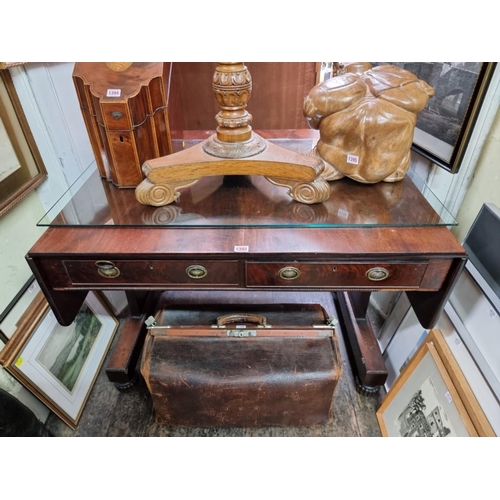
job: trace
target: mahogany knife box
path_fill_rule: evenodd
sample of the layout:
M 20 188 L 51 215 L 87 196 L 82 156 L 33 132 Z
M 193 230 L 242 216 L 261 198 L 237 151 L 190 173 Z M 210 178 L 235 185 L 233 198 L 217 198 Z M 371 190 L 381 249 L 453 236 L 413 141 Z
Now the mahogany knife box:
M 171 74 L 171 63 L 145 62 L 122 63 L 86 62 L 76 62 L 73 71 L 73 80 L 84 120 L 100 175 L 120 188 L 134 188 L 144 179 L 141 166 L 147 160 L 167 155 L 172 153 L 172 145 L 169 121 L 169 90 Z
M 329 324 L 325 310 L 317 304 L 225 305 L 205 305 L 168 306 L 160 303 L 153 326 L 148 329 L 141 361 L 141 373 L 152 397 L 156 423 L 164 426 L 221 428 L 226 427 L 261 427 L 308 426 L 330 423 L 333 417 L 333 397 L 342 369 L 335 329 Z

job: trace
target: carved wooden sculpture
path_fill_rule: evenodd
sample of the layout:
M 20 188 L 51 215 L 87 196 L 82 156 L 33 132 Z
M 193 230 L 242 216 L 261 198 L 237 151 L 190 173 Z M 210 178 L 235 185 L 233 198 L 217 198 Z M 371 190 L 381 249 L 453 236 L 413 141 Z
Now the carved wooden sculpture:
M 271 183 L 288 188 L 288 192 L 294 200 L 308 204 L 326 201 L 330 194 L 329 185 L 321 175 L 325 167 L 321 159 L 292 152 L 275 145 L 263 139 L 252 131 L 251 122 L 252 118 L 246 109 L 252 88 L 252 82 L 250 74 L 243 63 L 218 63 L 213 79 L 213 89 L 221 110 L 216 117 L 218 126 L 215 134 L 205 141 L 186 150 L 167 156 L 146 161 L 142 168 L 146 177 L 135 191 L 137 200 L 144 205 L 163 206 L 171 203 L 179 198 L 181 189 L 192 185 L 204 176 L 227 175 L 262 175 Z
M 363 183 L 390 182 L 401 180 L 408 170 L 410 163 L 410 154 L 417 114 L 424 108 L 429 98 L 434 95 L 434 90 L 427 83 L 408 71 L 391 65 L 385 65 L 373 68 L 369 63 L 353 63 L 345 67 L 345 73 L 330 79 L 314 87 L 306 98 L 304 104 L 304 114 L 311 128 L 320 129 L 320 138 L 311 155 L 321 158 L 325 163 L 324 178 L 329 181 L 339 179 L 346 176 Z

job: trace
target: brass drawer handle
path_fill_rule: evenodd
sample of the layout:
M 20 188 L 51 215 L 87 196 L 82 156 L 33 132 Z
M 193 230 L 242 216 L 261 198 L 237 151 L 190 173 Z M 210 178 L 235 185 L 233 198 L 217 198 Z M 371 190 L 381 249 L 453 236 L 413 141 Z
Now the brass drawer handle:
M 382 267 L 375 267 L 370 269 L 366 272 L 366 276 L 369 280 L 374 281 L 381 281 L 386 279 L 389 275 L 389 271 L 386 269 Z
M 294 267 L 285 267 L 281 269 L 280 268 L 279 274 L 280 278 L 287 280 L 294 280 L 296 279 L 301 275 L 300 270 Z
M 115 278 L 120 275 L 120 271 L 113 262 L 100 260 L 102 261 L 96 261 L 95 264 L 98 269 L 98 273 L 102 276 L 106 278 Z
M 193 279 L 201 279 L 207 276 L 208 272 L 206 268 L 200 265 L 192 265 L 186 268 L 186 272 L 189 277 Z

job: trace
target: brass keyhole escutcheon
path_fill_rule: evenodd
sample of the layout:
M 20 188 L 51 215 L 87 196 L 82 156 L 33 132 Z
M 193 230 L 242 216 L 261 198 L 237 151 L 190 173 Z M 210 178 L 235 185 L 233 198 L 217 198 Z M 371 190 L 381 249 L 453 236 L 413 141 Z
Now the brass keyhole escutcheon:
M 370 269 L 366 272 L 366 276 L 369 280 L 374 281 L 381 281 L 386 279 L 389 275 L 389 271 L 386 269 L 382 267 L 376 267 Z
M 121 112 L 117 111 L 113 111 L 111 114 L 112 118 L 116 120 L 118 120 L 123 117 L 123 114 Z
M 109 261 L 96 261 L 95 264 L 98 269 L 98 273 L 102 276 L 106 278 L 115 278 L 120 275 L 120 270 L 116 267 L 114 263 Z
M 281 269 L 280 268 L 279 274 L 280 278 L 287 280 L 294 280 L 296 279 L 301 275 L 300 270 L 294 267 L 285 267 Z
M 200 265 L 193 265 L 186 268 L 186 272 L 189 277 L 193 279 L 201 279 L 207 276 L 208 272 L 206 268 Z

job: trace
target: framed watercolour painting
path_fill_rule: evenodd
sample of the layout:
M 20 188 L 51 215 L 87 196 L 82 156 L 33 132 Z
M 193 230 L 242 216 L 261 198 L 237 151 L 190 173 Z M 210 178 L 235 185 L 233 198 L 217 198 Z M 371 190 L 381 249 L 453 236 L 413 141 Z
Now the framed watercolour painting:
M 0 362 L 7 370 L 42 401 L 68 425 L 75 429 L 118 325 L 118 321 L 110 314 L 99 297 L 94 292 L 90 292 L 72 325 L 66 327 L 60 326 L 41 293 L 34 302 L 32 309 L 21 320 L 17 330 L 1 353 Z
M 415 354 L 389 391 L 377 412 L 377 417 L 383 436 L 396 437 L 461 437 L 494 436 L 494 433 L 444 340 L 439 330 L 431 330 Z

